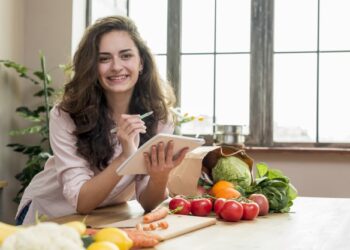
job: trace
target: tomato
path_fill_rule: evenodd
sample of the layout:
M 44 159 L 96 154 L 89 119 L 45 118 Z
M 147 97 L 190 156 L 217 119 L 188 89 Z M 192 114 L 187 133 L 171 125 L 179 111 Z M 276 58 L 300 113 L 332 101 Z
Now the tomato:
M 190 201 L 189 201 L 184 198 L 180 196 L 175 196 L 177 197 L 172 198 L 169 203 L 169 209 L 172 210 L 176 210 L 175 214 L 179 214 L 188 215 L 191 211 L 191 205 Z M 180 209 L 180 207 L 181 207 L 183 208 Z M 179 207 L 179 210 L 176 209 L 178 209 Z
M 212 203 L 210 199 L 204 198 L 199 198 L 191 200 L 191 211 L 192 215 L 199 216 L 205 216 L 209 215 L 212 209 Z
M 242 204 L 234 200 L 227 200 L 223 205 L 223 206 L 219 213 L 220 217 L 226 221 L 232 222 L 236 222 L 240 220 L 242 218 L 243 212 L 243 208 Z
M 218 217 L 223 206 L 226 201 L 226 199 L 224 198 L 219 198 L 215 200 L 214 204 L 213 208 L 214 206 L 214 211 Z
M 269 204 L 268 200 L 265 195 L 261 194 L 252 194 L 247 198 L 253 201 L 258 204 L 259 208 L 259 216 L 267 215 L 269 212 Z
M 252 220 L 256 218 L 258 216 L 259 212 L 259 207 L 257 203 L 253 202 L 248 202 L 250 203 L 243 202 L 242 204 L 243 208 L 243 212 L 242 219 L 247 220 Z

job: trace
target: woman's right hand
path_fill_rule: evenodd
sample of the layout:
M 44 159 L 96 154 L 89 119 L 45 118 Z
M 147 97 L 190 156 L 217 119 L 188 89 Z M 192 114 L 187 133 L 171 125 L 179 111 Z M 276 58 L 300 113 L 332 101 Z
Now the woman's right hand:
M 146 128 L 145 123 L 141 120 L 139 115 L 136 115 L 122 114 L 118 120 L 117 123 L 118 126 L 116 136 L 117 134 L 118 139 L 122 146 L 122 155 L 127 158 L 135 152 L 136 152 L 139 145 L 139 134 L 142 133 L 146 133 Z

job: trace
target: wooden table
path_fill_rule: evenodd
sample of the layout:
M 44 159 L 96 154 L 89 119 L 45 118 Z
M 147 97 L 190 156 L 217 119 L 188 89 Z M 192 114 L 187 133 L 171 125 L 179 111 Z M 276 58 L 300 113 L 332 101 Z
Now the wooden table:
M 280 250 L 293 249 L 318 250 L 322 249 L 337 250 L 350 249 L 350 199 L 298 197 L 295 201 L 290 213 L 284 214 L 272 214 L 267 216 L 259 217 L 255 220 L 251 221 L 243 221 L 232 223 L 218 221 L 216 225 L 210 226 L 160 243 L 155 249 L 163 250 L 196 249 L 256 249 L 269 250 L 276 249 Z M 86 224 L 93 226 L 97 226 L 139 216 L 143 214 L 141 207 L 134 201 L 123 205 L 98 209 L 86 218 Z M 77 215 L 73 215 L 55 219 L 54 221 L 61 223 L 73 220 L 81 220 L 85 216 Z

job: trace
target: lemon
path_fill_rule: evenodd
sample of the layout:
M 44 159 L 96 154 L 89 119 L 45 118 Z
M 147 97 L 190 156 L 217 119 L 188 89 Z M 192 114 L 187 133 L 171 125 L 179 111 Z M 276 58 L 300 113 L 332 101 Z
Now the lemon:
M 64 224 L 64 225 L 72 228 L 77 231 L 80 235 L 83 235 L 84 234 L 86 230 L 86 226 L 83 222 L 77 221 L 70 221 L 72 222 L 68 222 Z
M 132 240 L 129 237 L 126 232 L 121 230 L 122 229 L 114 228 L 105 228 L 98 231 L 95 235 L 94 240 L 97 242 L 108 241 L 113 243 L 118 246 L 120 250 L 127 250 L 131 248 L 133 244 Z
M 119 250 L 118 246 L 117 246 L 114 244 L 110 242 L 106 241 L 101 241 L 99 242 L 95 242 L 88 246 L 87 250 Z

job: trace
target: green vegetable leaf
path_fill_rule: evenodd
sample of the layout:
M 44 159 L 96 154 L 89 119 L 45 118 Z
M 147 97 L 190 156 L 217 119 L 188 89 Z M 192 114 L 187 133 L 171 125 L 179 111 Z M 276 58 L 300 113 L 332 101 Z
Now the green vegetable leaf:
M 268 166 L 264 163 L 258 163 L 256 164 L 257 174 L 256 172 L 257 178 L 262 177 L 266 175 L 267 175 L 268 170 Z

